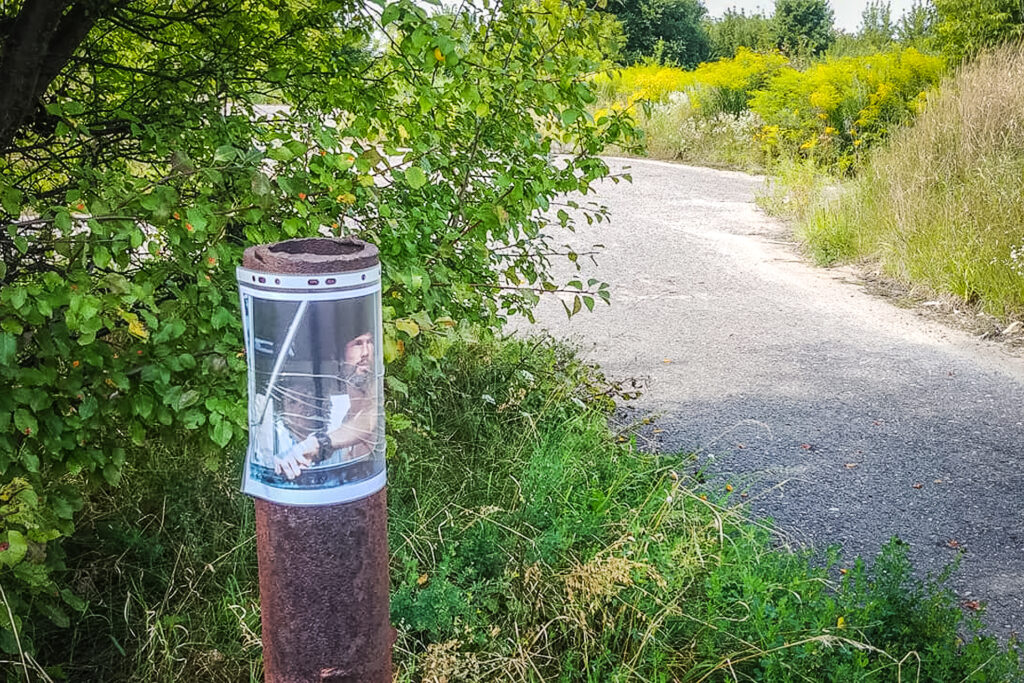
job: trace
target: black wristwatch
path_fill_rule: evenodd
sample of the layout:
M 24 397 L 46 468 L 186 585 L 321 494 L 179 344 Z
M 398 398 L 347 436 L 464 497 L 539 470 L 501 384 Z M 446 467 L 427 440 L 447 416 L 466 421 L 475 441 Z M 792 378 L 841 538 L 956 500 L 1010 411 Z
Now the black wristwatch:
M 318 449 L 316 457 L 318 462 L 327 459 L 333 453 L 335 449 L 330 437 L 329 436 L 326 431 L 316 431 L 313 435 L 318 445 Z

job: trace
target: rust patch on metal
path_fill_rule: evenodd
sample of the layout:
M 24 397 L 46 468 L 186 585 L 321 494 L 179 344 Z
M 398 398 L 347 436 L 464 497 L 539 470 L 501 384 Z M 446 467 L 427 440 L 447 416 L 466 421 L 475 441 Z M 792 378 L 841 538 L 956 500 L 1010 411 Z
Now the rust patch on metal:
M 318 274 L 346 272 L 371 268 L 379 263 L 379 252 L 376 246 L 353 237 L 335 238 L 299 238 L 246 248 L 243 257 L 243 266 L 248 269 L 272 273 L 291 274 Z
M 380 683 L 392 681 L 391 653 L 394 637 L 390 623 L 386 499 L 386 488 L 366 498 L 340 505 L 307 507 L 284 506 L 257 499 L 255 503 L 265 678 L 268 683 Z

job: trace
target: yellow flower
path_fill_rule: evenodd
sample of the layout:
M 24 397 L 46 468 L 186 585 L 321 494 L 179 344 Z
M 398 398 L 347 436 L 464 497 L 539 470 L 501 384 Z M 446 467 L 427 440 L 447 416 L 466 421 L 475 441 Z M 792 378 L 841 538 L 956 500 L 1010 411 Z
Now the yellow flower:
M 843 616 L 839 616 L 837 620 L 837 628 L 841 630 L 846 628 L 845 627 L 845 619 Z
M 824 133 L 827 135 L 835 134 L 838 131 L 834 128 L 829 126 L 825 128 Z
M 441 51 L 439 47 L 435 47 L 433 53 L 435 60 L 442 63 L 445 62 L 445 57 Z

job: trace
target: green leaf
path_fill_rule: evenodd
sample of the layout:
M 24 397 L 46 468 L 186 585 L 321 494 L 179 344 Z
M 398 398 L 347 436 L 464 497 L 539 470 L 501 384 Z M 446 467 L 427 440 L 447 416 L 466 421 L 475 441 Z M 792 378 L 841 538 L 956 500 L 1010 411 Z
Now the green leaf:
M 220 329 L 233 324 L 236 320 L 236 315 L 231 311 L 223 307 L 218 307 L 217 309 L 211 317 L 211 323 L 215 329 Z
M 295 157 L 295 155 L 287 146 L 283 146 L 279 147 L 268 149 L 267 155 L 270 159 L 284 162 L 289 161 Z
M 3 208 L 12 218 L 17 219 L 20 217 L 22 200 L 23 196 L 20 191 L 12 188 L 6 188 L 0 196 L 0 202 Z
M 209 427 L 209 433 L 212 440 L 219 446 L 223 448 L 229 443 L 233 435 L 232 425 L 226 420 L 222 420 L 216 423 L 211 423 Z
M 54 223 L 55 227 L 62 231 L 66 231 L 70 229 L 72 225 L 72 220 L 70 214 L 65 208 L 57 212 L 54 217 Z
M 84 612 L 88 605 L 86 601 L 80 598 L 68 589 L 63 589 L 60 593 L 61 597 L 68 606 L 77 611 Z
M 389 390 L 408 397 L 409 390 L 408 385 L 393 375 L 386 375 L 385 382 Z
M 97 413 L 98 403 L 95 397 L 91 396 L 87 396 L 80 404 L 77 411 L 82 419 L 87 420 Z
M 39 601 L 37 606 L 41 613 L 57 626 L 60 628 L 67 628 L 70 624 L 70 620 L 66 612 L 58 605 L 45 601 Z
M 141 446 L 145 444 L 146 440 L 146 430 L 142 423 L 133 420 L 130 424 L 130 431 L 132 442 L 137 446 Z
M 30 434 L 34 435 L 38 433 L 38 424 L 36 418 L 29 412 L 24 409 L 18 408 L 14 414 L 14 419 L 15 425 L 19 432 L 26 434 Z
M 122 469 L 113 463 L 107 463 L 102 470 L 102 475 L 105 481 L 111 486 L 115 487 L 119 485 L 122 473 Z
M 414 189 L 418 189 L 424 186 L 427 181 L 427 177 L 423 170 L 417 166 L 410 166 L 405 172 L 405 178 L 410 187 Z
M 420 329 L 416 322 L 407 318 L 405 319 L 400 319 L 395 321 L 395 326 L 398 330 L 406 333 L 409 337 L 414 338 L 419 334 Z
M 10 292 L 8 300 L 13 308 L 18 309 L 23 307 L 27 299 L 27 292 L 25 288 L 20 286 L 15 286 L 6 290 Z
M 109 264 L 111 260 L 110 252 L 104 246 L 96 246 L 93 251 L 93 262 L 100 268 L 106 268 Z
M 10 567 L 20 562 L 26 555 L 28 548 L 27 541 L 21 532 L 10 528 L 7 533 L 6 543 L 9 545 L 6 550 L 0 552 L 0 564 Z
M 251 188 L 254 194 L 261 197 L 273 194 L 273 186 L 269 178 L 262 172 L 257 171 L 253 175 L 251 181 Z
M 191 390 L 184 391 L 178 399 L 176 406 L 175 405 L 176 410 L 182 410 L 194 404 L 199 400 L 200 396 L 198 391 L 189 389 Z
M 0 332 L 0 365 L 8 365 L 15 359 L 17 351 L 17 338 L 12 334 L 5 332 Z
M 219 147 L 215 150 L 214 157 L 214 162 L 223 162 L 233 160 L 238 154 L 238 150 L 233 146 L 229 144 L 226 144 Z
M 404 414 L 398 413 L 393 413 L 387 415 L 387 428 L 389 432 L 401 432 L 413 426 L 413 420 Z

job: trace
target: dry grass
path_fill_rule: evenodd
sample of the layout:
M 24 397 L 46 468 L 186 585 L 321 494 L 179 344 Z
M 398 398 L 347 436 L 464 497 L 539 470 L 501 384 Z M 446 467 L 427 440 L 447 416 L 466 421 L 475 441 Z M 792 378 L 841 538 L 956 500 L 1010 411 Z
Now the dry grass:
M 822 261 L 833 261 L 854 256 L 877 261 L 888 274 L 908 283 L 921 283 L 939 292 L 952 293 L 995 314 L 1010 317 L 1024 316 L 1024 276 L 1015 257 L 1024 242 L 1024 195 L 1021 190 L 1024 161 L 1024 46 L 1012 45 L 978 58 L 946 81 L 914 124 L 893 136 L 891 144 L 875 153 L 861 176 L 832 208 L 824 203 L 809 214 L 804 233 Z

